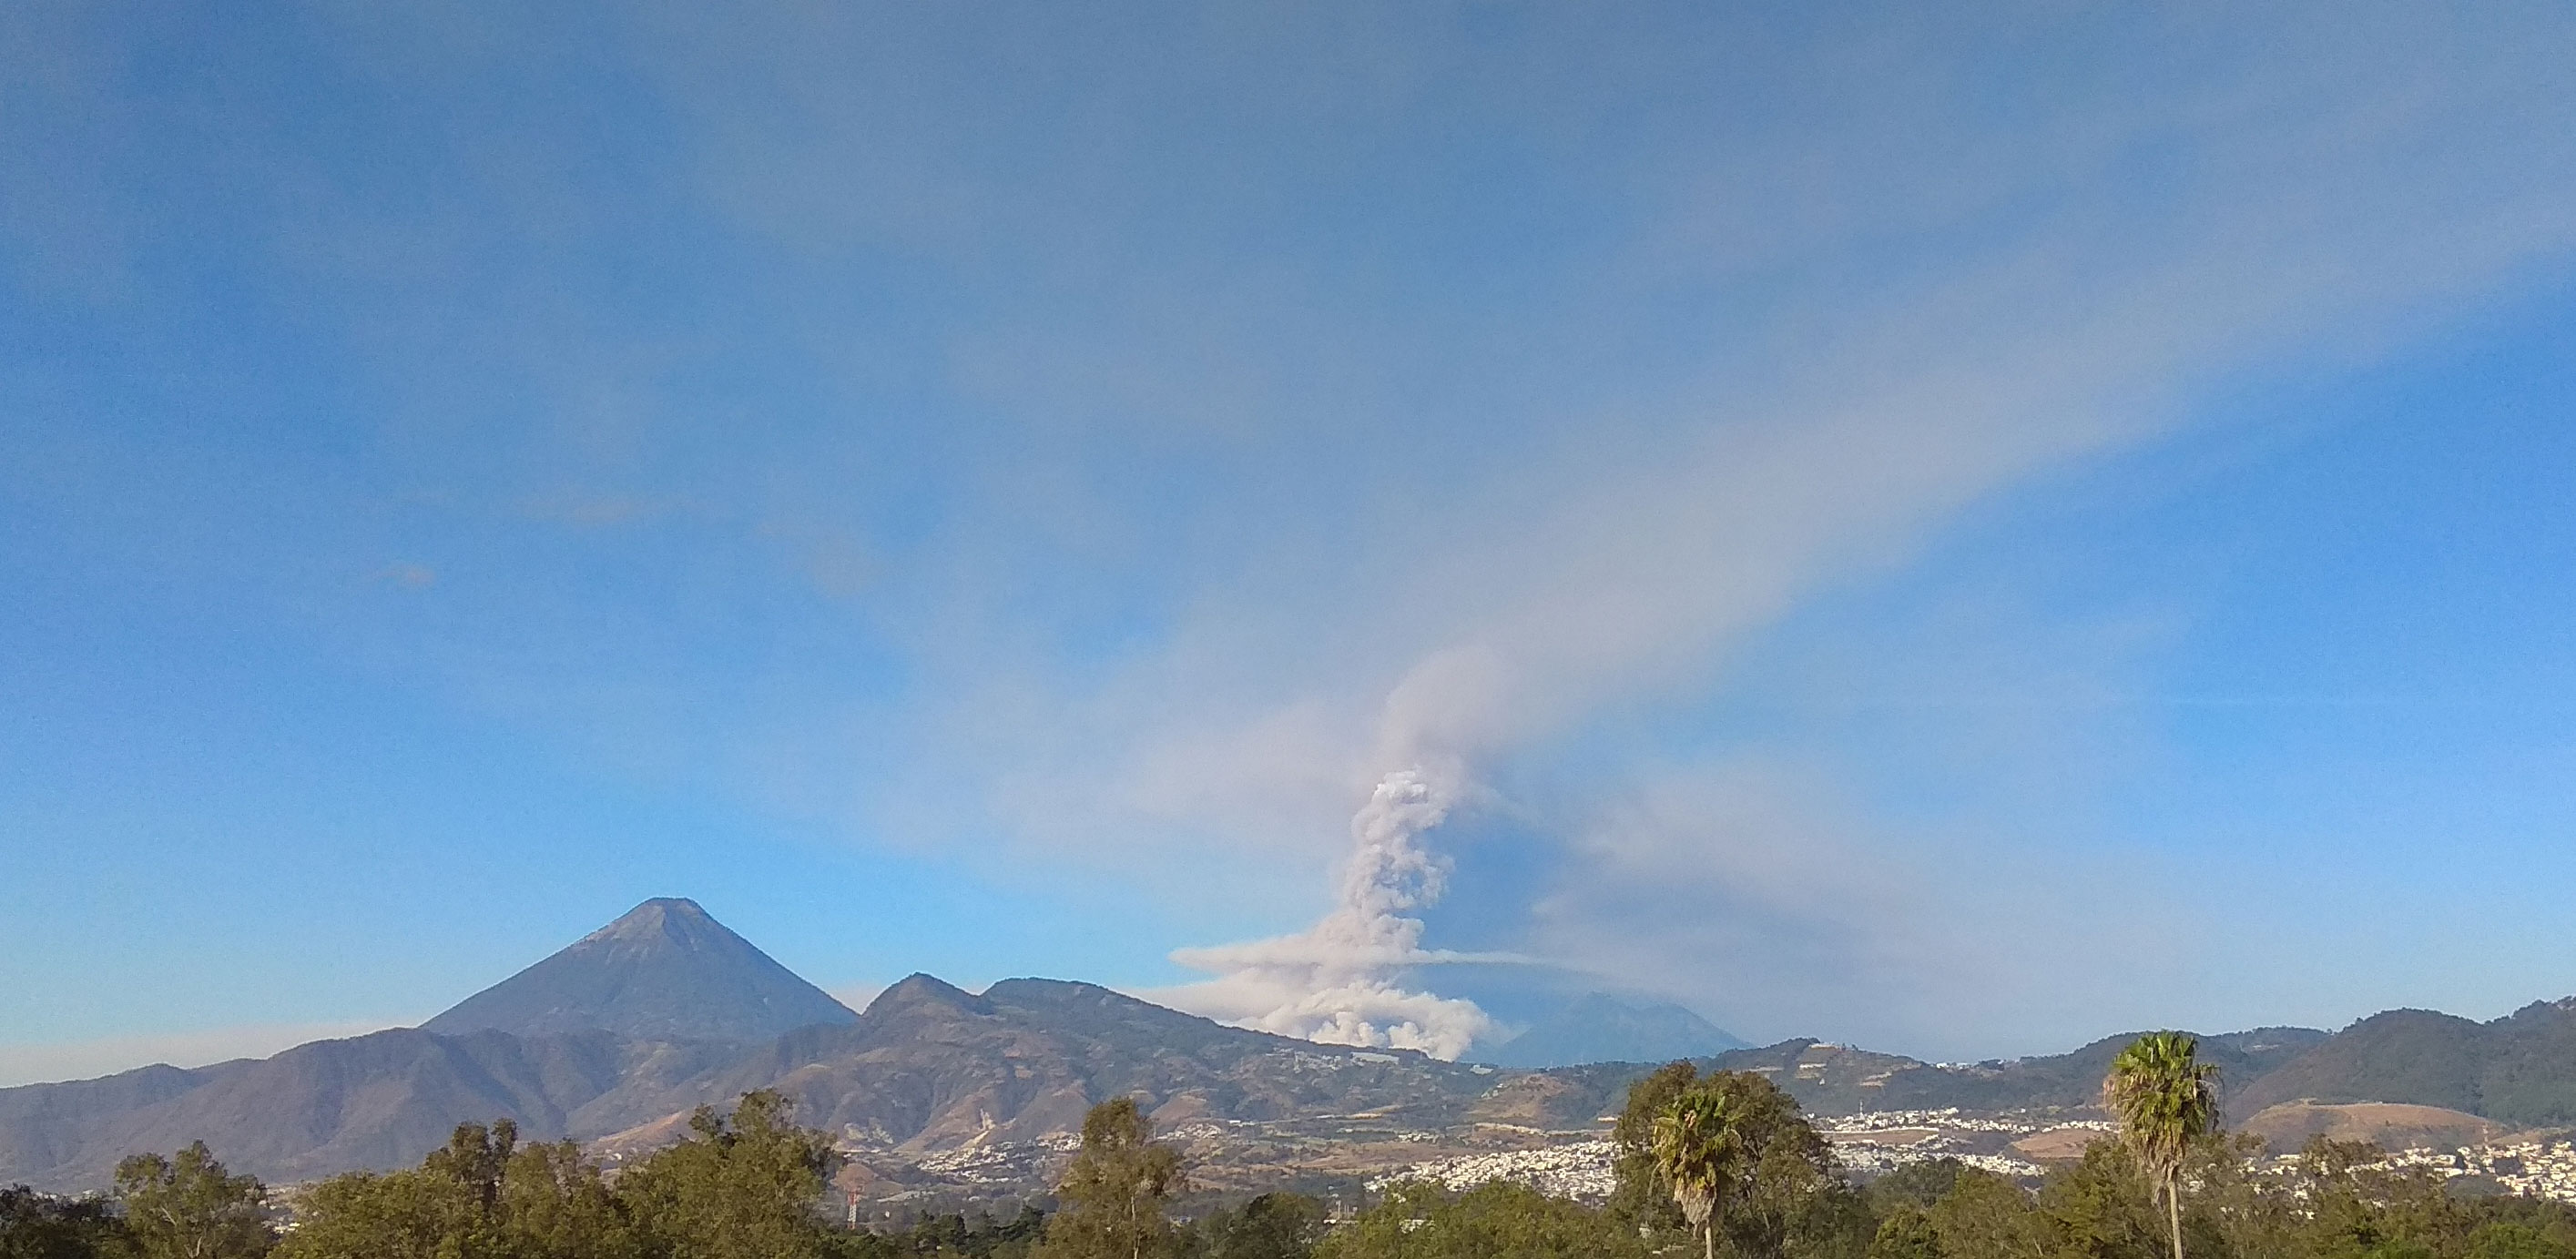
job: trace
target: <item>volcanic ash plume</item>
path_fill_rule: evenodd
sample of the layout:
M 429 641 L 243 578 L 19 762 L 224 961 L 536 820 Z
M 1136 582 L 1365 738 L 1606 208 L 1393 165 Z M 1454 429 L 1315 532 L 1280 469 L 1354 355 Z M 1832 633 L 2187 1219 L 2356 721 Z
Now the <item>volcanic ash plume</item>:
M 1436 902 L 1443 889 L 1448 863 L 1422 846 L 1420 836 L 1443 820 L 1453 801 L 1448 789 L 1418 769 L 1389 773 L 1352 821 L 1355 850 L 1343 871 L 1338 908 L 1303 933 L 1235 945 L 1175 951 L 1173 960 L 1216 977 L 1169 995 L 1185 1007 L 1250 1028 L 1327 1043 L 1412 1049 L 1453 1060 L 1492 1024 L 1473 1002 L 1409 990 L 1395 982 L 1404 968 L 1427 963 L 1482 960 L 1474 956 L 1421 949 L 1422 921 L 1405 913 Z

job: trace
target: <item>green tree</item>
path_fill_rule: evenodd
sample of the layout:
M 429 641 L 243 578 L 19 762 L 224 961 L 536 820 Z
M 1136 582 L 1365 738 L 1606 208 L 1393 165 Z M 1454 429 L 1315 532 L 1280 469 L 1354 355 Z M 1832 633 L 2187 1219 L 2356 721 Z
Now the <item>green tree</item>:
M 1151 1139 L 1151 1125 L 1131 1097 L 1120 1097 L 1093 1107 L 1084 1120 L 1081 1148 L 1057 1190 L 1062 1207 L 1050 1220 L 1038 1253 L 1048 1259 L 1140 1259 L 1147 1255 L 1165 1255 L 1172 1249 L 1174 1233 L 1165 1211 L 1166 1200 L 1183 1185 L 1178 1154 Z
M 772 1091 L 745 1093 L 728 1123 L 710 1107 L 700 1107 L 691 1120 L 692 1138 L 657 1152 L 622 1174 L 617 1188 L 649 1242 L 672 1259 L 787 1259 L 824 1254 L 831 1242 L 818 1208 L 826 1181 L 838 1157 L 823 1134 L 789 1124 L 787 1101 Z
M 2182 1168 L 2193 1146 L 2218 1126 L 2217 1067 L 2197 1061 L 2197 1038 L 2176 1031 L 2143 1035 L 2121 1051 L 2112 1063 L 2102 1088 L 2103 1107 L 2120 1123 L 2121 1136 L 2164 1200 L 2174 1259 L 2185 1259 L 2180 1198 Z
M 1687 1060 L 1671 1062 L 1631 1085 L 1613 1130 L 1615 1187 L 1608 1207 L 1613 1214 L 1650 1233 L 1678 1232 L 1688 1226 L 1656 1167 L 1653 1147 L 1655 1121 L 1673 1099 L 1698 1082 L 1698 1070 Z
M 2047 1217 L 2035 1207 L 2029 1194 L 2007 1178 L 1972 1167 L 1958 1172 L 1950 1191 L 1931 1207 L 1927 1216 L 1944 1255 L 1982 1259 L 2041 1259 L 2052 1252 L 2057 1237 Z
M 584 1156 L 578 1144 L 569 1141 L 520 1147 L 507 1160 L 496 1204 L 516 1259 L 638 1259 L 646 1253 L 645 1242 L 625 1203 L 611 1192 L 598 1165 Z
M 39 1193 L 24 1184 L 0 1188 L 0 1259 L 119 1259 L 131 1249 L 131 1238 L 107 1201 L 92 1197 L 65 1199 Z
M 1878 1224 L 1867 1251 L 1867 1259 L 1944 1259 L 1945 1254 L 1938 1231 L 1925 1207 L 1910 1202 L 1899 1202 Z
M 277 1238 L 267 1219 L 266 1188 L 254 1177 L 229 1175 L 201 1140 L 183 1149 L 174 1159 L 147 1152 L 124 1159 L 115 1170 L 116 1193 L 124 1208 L 128 1229 L 145 1259 L 255 1259 L 268 1253 Z
M 331 1178 L 307 1191 L 299 1205 L 297 1225 L 274 1259 L 639 1259 L 645 1249 L 623 1206 L 606 1186 L 600 1172 L 572 1142 L 519 1146 L 514 1126 L 505 1119 L 492 1125 L 460 1124 L 445 1147 L 430 1154 L 419 1168 L 385 1174 L 353 1173 Z
M 1313 1198 L 1297 1193 L 1277 1192 L 1258 1195 L 1238 1208 L 1214 1210 L 1194 1223 L 1194 1254 L 1203 1259 L 1308 1259 L 1324 1232 L 1326 1217 L 1325 1205 Z
M 2252 1134 L 2236 1134 L 2203 1142 L 2184 1171 L 2184 1183 L 2192 1187 L 2184 1223 L 2188 1248 L 2202 1254 L 2242 1257 L 2297 1253 L 2295 1237 L 2304 1205 L 2285 1191 L 2281 1176 L 2265 1166 L 2266 1142 Z M 2160 1252 L 2166 1244 L 2160 1235 L 2154 1249 Z
M 2467 1236 L 2466 1259 L 2576 1259 L 2576 1248 L 2531 1225 L 2513 1222 L 2497 1221 L 2480 1225 Z
M 2159 1259 L 2167 1247 L 2166 1222 L 2158 1207 L 2155 1184 L 2141 1172 L 2135 1153 L 2125 1144 L 2116 1140 L 2092 1141 L 2079 1161 L 2054 1169 L 2040 1189 L 2036 1213 L 2028 1223 L 2048 1234 L 2048 1244 L 2060 1252 L 2095 1259 Z M 1980 1183 L 1994 1185 L 1992 1193 L 1999 1199 L 2006 1191 L 2027 1210 L 2030 1195 L 2002 1178 L 1980 1173 Z
M 1672 1098 L 1655 1119 L 1652 1142 L 1655 1169 L 1689 1226 L 1702 1237 L 1706 1259 L 1714 1259 L 1718 1209 L 1725 1194 L 1735 1186 L 1748 1153 L 1733 1097 L 1715 1090 L 1693 1086 Z
M 450 1181 L 470 1197 L 477 1211 L 486 1218 L 496 1216 L 509 1161 L 517 1148 L 516 1122 L 503 1117 L 489 1127 L 476 1123 L 460 1124 L 453 1130 L 448 1145 L 427 1155 L 421 1168 L 424 1173 Z
M 1044 1233 L 1045 1214 L 1025 1205 L 1014 1217 L 1001 1222 L 980 1211 L 972 1218 L 958 1212 L 920 1216 L 904 1231 L 885 1234 L 860 1231 L 835 1232 L 832 1237 L 834 1259 L 1025 1259 Z
M 1784 1228 L 1782 1254 L 1793 1259 L 1865 1259 L 1879 1223 L 1867 1196 L 1843 1177 L 1837 1166 L 1830 1173 L 1820 1176 L 1791 1206 L 1783 1218 Z
M 1956 1157 L 1941 1157 L 1907 1163 L 1869 1183 L 1867 1195 L 1874 1208 L 1884 1215 L 1891 1214 L 1905 1205 L 1928 1209 L 1952 1191 L 1966 1166 Z
M 1770 1259 L 1781 1255 L 1848 1256 L 1866 1249 L 1873 1228 L 1863 1199 L 1844 1182 L 1829 1146 L 1800 1112 L 1795 1100 L 1757 1073 L 1717 1072 L 1688 1080 L 1667 1096 L 1650 1130 L 1645 1164 L 1622 1160 L 1622 1179 L 1643 1174 L 1677 1206 L 1673 1216 L 1685 1219 L 1705 1201 L 1705 1216 L 1689 1222 L 1702 1234 L 1703 1252 L 1713 1256 L 1720 1240 L 1744 1259 Z M 1684 1079 L 1676 1070 L 1665 1081 Z
M 1456 1195 L 1432 1182 L 1412 1182 L 1391 1186 L 1379 1203 L 1327 1235 L 1314 1252 L 1316 1259 L 1644 1259 L 1650 1252 L 1635 1227 L 1606 1211 L 1596 1210 L 1513 1183 L 1496 1181 Z
M 2447 1194 L 2443 1180 L 2423 1167 L 2393 1168 L 2385 1164 L 2385 1153 L 2374 1144 L 2317 1139 L 2301 1150 L 2287 1192 L 2296 1202 L 2301 1225 L 2294 1231 L 2299 1247 L 2323 1259 L 2349 1259 L 2376 1254 L 2393 1256 L 2421 1248 L 2455 1254 L 2472 1226 L 2469 1207 Z
M 297 1225 L 280 1246 L 275 1259 L 485 1259 L 493 1253 L 492 1241 L 479 1227 L 470 1198 L 455 1182 L 414 1169 L 389 1173 L 349 1173 L 329 1178 L 307 1190 L 297 1203 Z

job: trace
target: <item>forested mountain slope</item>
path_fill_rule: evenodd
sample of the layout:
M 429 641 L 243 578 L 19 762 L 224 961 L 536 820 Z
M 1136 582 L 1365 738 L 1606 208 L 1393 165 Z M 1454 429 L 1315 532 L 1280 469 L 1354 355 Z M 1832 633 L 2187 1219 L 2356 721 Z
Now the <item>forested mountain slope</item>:
M 2486 1024 L 2428 1010 L 2393 1010 L 2364 1019 L 2228 1097 L 2230 1114 L 2241 1119 L 2274 1104 L 2305 1099 L 2326 1103 L 2395 1102 L 2444 1107 L 2523 1127 L 2576 1125 L 2576 997 L 2536 1003 Z

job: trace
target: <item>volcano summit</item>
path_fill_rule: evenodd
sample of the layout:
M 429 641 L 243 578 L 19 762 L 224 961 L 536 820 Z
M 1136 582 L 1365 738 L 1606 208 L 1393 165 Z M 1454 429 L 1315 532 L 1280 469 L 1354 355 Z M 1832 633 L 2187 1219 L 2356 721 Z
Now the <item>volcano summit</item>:
M 662 898 L 645 901 L 611 923 L 502 982 L 475 994 L 421 1025 L 421 1030 L 449 1036 L 493 1029 L 524 1037 L 603 1031 L 643 1041 L 767 1041 L 804 1026 L 854 1024 L 858 1015 L 718 922 L 691 899 Z

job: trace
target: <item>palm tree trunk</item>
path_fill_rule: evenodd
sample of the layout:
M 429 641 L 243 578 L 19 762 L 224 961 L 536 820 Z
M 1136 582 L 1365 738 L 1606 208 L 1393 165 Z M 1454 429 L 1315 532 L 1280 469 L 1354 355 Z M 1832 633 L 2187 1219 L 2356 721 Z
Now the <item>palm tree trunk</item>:
M 2174 1259 L 2184 1259 L 2182 1234 L 2179 1215 L 2179 1178 L 2177 1173 L 2167 1176 L 2166 1193 Z
M 1704 1227 L 1703 1231 L 1705 1248 L 1707 1259 L 1714 1259 L 1714 1219 L 1712 1218 Z

